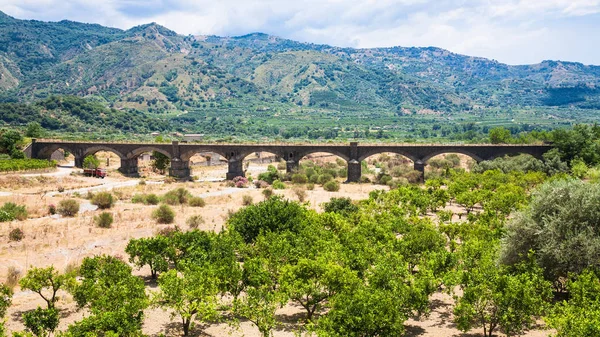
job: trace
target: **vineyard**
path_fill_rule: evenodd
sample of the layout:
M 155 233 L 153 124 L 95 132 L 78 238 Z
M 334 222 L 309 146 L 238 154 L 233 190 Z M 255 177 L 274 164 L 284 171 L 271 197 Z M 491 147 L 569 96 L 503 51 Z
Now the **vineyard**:
M 8 159 L 6 160 L 0 160 L 0 172 L 10 172 L 30 170 L 37 170 L 42 169 L 53 168 L 57 165 L 56 161 L 52 160 L 51 161 L 42 159 Z

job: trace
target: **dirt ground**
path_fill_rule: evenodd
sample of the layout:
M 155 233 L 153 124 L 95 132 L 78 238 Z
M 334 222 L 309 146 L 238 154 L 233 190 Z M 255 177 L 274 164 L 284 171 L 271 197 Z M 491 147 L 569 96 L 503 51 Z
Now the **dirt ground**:
M 26 205 L 31 219 L 0 224 L 0 282 L 5 282 L 9 268 L 15 268 L 23 274 L 32 266 L 41 267 L 53 265 L 61 271 L 89 256 L 104 254 L 127 257 L 123 250 L 130 239 L 150 236 L 167 225 L 158 225 L 149 217 L 154 206 L 130 203 L 131 197 L 138 193 L 154 193 L 159 195 L 178 187 L 185 187 L 194 195 L 204 197 L 207 206 L 200 208 L 176 206 L 175 225 L 187 230 L 186 219 L 193 215 L 201 215 L 206 222 L 198 228 L 204 230 L 221 231 L 229 213 L 242 207 L 242 199 L 246 194 L 256 202 L 264 199 L 262 190 L 253 188 L 233 188 L 220 181 L 213 181 L 225 176 L 226 166 L 210 167 L 196 167 L 193 174 L 206 181 L 164 184 L 148 182 L 139 185 L 138 179 L 125 178 L 111 171 L 105 180 L 76 175 L 31 177 L 9 176 L 0 177 L 0 203 L 10 201 Z M 453 299 L 448 295 L 436 292 L 431 299 L 431 313 L 426 317 L 406 321 L 407 336 L 480 336 L 484 331 L 474 330 L 467 334 L 461 333 L 454 324 L 452 318 Z M 85 198 L 85 189 L 101 187 L 110 188 L 120 199 L 112 210 L 115 220 L 111 229 L 96 228 L 93 223 L 93 217 L 101 212 L 93 208 Z M 365 199 L 372 190 L 389 188 L 368 184 L 342 184 L 339 192 L 326 192 L 319 186 L 307 192 L 306 203 L 308 207 L 321 211 L 320 205 L 333 197 L 349 197 L 355 200 Z M 12 305 L 7 314 L 8 333 L 24 329 L 21 318 L 22 313 L 44 304 L 39 296 L 29 291 L 22 291 L 16 286 Z M 167 336 L 181 336 L 179 320 L 172 321 L 169 312 L 159 309 L 147 309 L 143 331 L 153 337 L 165 332 Z M 204 334 L 200 334 L 202 326 L 193 331 L 197 336 L 260 336 L 257 328 L 250 322 L 242 321 L 238 328 L 233 328 L 225 323 L 213 324 L 204 328 Z M 278 337 L 296 336 L 295 331 L 303 317 L 301 308 L 290 304 L 277 311 L 281 325 L 273 334 Z M 74 197 L 82 204 L 82 210 L 74 219 L 48 215 L 48 206 L 68 197 Z M 62 292 L 57 306 L 65 313 L 58 329 L 64 329 L 70 324 L 85 316 L 85 312 L 77 311 L 73 300 L 69 294 Z M 25 232 L 25 238 L 19 242 L 9 242 L 8 233 L 17 226 Z M 267 164 L 251 163 L 247 171 L 254 177 L 266 170 Z M 297 200 L 292 188 L 274 192 L 292 200 Z M 550 335 L 548 331 L 534 330 L 528 332 L 526 336 L 534 337 Z M 135 270 L 136 275 L 149 276 L 149 269 Z M 156 285 L 148 282 L 148 292 L 154 291 Z M 62 193 L 52 194 L 60 187 L 66 190 Z M 72 189 L 81 189 L 78 194 L 72 195 Z

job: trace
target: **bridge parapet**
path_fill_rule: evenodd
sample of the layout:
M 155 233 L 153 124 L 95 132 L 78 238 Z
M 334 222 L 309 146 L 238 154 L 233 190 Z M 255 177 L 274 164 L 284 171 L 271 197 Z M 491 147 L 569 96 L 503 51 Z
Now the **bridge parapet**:
M 400 154 L 412 160 L 415 169 L 423 173 L 428 160 L 437 155 L 447 153 L 462 153 L 478 161 L 491 159 L 505 155 L 525 153 L 538 158 L 551 149 L 552 145 L 489 144 L 420 144 L 416 143 L 398 144 L 385 143 L 379 144 L 361 144 L 354 142 L 347 144 L 297 144 L 273 143 L 251 144 L 185 143 L 174 142 L 168 143 L 94 142 L 39 140 L 34 139 L 30 147 L 32 158 L 49 159 L 53 152 L 60 148 L 71 152 L 75 157 L 75 166 L 82 167 L 84 156 L 101 151 L 109 151 L 117 154 L 121 159 L 121 170 L 124 174 L 133 175 L 137 173 L 137 159 L 142 153 L 156 151 L 167 155 L 171 160 L 170 174 L 181 179 L 188 179 L 190 175 L 189 162 L 193 155 L 204 152 L 215 152 L 228 160 L 227 180 L 244 175 L 243 160 L 250 154 L 256 152 L 269 152 L 286 161 L 287 172 L 291 172 L 297 169 L 302 158 L 310 154 L 318 152 L 330 153 L 344 159 L 348 164 L 348 182 L 358 182 L 362 173 L 360 162 L 370 156 L 388 152 Z

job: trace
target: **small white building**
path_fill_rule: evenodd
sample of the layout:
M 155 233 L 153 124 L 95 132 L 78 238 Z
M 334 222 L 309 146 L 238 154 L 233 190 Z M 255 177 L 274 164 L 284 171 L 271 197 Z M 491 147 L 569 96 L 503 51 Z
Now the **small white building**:
M 186 141 L 200 141 L 203 139 L 204 135 L 205 134 L 186 134 L 183 136 L 183 140 Z

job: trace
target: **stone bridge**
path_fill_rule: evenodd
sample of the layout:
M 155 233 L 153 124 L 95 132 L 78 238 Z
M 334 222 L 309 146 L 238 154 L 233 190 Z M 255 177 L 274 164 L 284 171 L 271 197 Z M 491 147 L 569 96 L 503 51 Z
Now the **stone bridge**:
M 227 159 L 228 165 L 227 179 L 232 179 L 237 176 L 244 176 L 243 161 L 249 155 L 256 152 L 269 152 L 286 161 L 287 171 L 292 172 L 297 169 L 302 158 L 313 153 L 322 152 L 338 156 L 348 163 L 348 182 L 358 182 L 361 176 L 361 161 L 370 156 L 388 152 L 402 155 L 413 161 L 415 169 L 423 173 L 428 160 L 437 155 L 448 153 L 458 153 L 466 155 L 477 161 L 489 160 L 506 155 L 528 154 L 541 159 L 542 155 L 551 149 L 552 145 L 529 145 L 471 144 L 465 145 L 439 144 L 362 144 L 352 142 L 346 145 L 332 144 L 216 144 L 182 143 L 175 141 L 171 143 L 121 143 L 99 142 L 76 142 L 33 139 L 30 149 L 32 158 L 49 159 L 56 150 L 62 149 L 74 154 L 76 167 L 82 167 L 84 158 L 100 151 L 107 151 L 115 154 L 121 158 L 120 172 L 133 177 L 138 174 L 138 157 L 145 152 L 158 151 L 171 159 L 170 175 L 182 179 L 188 179 L 190 175 L 189 161 L 192 156 L 199 153 L 214 152 Z

